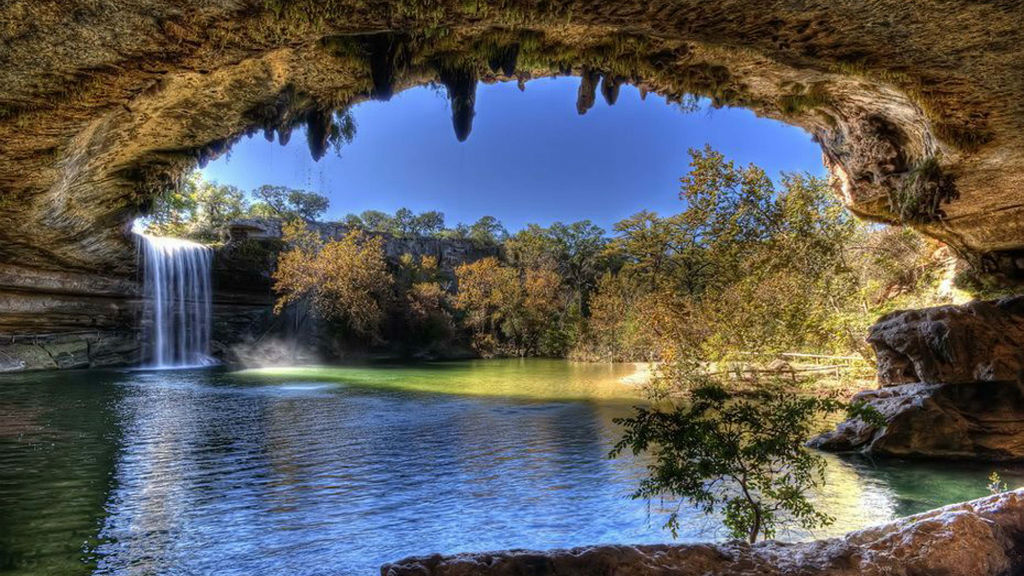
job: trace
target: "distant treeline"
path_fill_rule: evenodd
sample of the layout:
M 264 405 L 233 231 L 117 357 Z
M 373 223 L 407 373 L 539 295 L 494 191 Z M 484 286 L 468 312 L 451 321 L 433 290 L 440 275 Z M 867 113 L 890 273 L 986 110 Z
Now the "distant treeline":
M 147 218 L 147 231 L 153 234 L 185 238 L 210 243 L 218 243 L 227 239 L 228 228 L 231 222 L 243 218 L 261 218 L 285 220 L 297 219 L 309 222 L 320 220 L 329 207 L 329 199 L 319 193 L 280 186 L 263 185 L 247 193 L 234 186 L 204 180 L 197 171 L 186 178 L 178 188 L 158 198 Z M 350 228 L 402 237 L 429 236 L 447 238 L 469 239 L 483 244 L 499 244 L 508 238 L 508 232 L 497 218 L 485 215 L 472 224 L 459 223 L 447 228 L 444 213 L 437 211 L 416 212 L 404 207 L 391 214 L 376 210 L 368 210 L 358 214 L 348 214 L 338 222 Z
M 302 218 L 293 218 L 285 231 L 286 250 L 280 257 L 275 278 L 279 308 L 303 301 L 330 327 L 338 340 L 438 353 L 466 346 L 480 355 L 539 355 L 594 360 L 653 360 L 680 365 L 797 351 L 847 354 L 864 352 L 863 334 L 879 315 L 897 307 L 927 305 L 951 297 L 937 290 L 943 267 L 936 262 L 942 247 L 906 229 L 877 227 L 854 220 L 838 201 L 824 179 L 807 174 L 782 174 L 779 187 L 757 165 L 738 166 L 710 148 L 691 150 L 690 172 L 681 179 L 681 212 L 666 216 L 644 211 L 618 222 L 610 233 L 588 221 L 529 226 L 511 235 L 492 217 L 471 226 L 445 228 L 442 213 L 401 210 L 393 215 L 372 211 L 345 217 L 352 232 L 337 241 L 326 241 L 308 230 Z M 437 235 L 469 238 L 500 244 L 500 255 L 458 266 L 454 281 L 439 272 L 436 260 L 405 255 L 397 266 L 384 260 L 383 239 L 365 231 L 405 235 Z

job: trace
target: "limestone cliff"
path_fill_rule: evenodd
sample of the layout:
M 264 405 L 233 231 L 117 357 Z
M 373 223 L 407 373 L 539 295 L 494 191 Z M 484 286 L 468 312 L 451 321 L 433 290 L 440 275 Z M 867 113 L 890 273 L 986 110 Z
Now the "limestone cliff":
M 811 446 L 833 451 L 862 451 L 881 456 L 959 458 L 999 461 L 1024 460 L 1024 297 L 896 312 L 883 317 L 871 328 L 868 338 L 876 353 L 880 389 L 862 392 L 854 398 L 876 407 L 886 419 L 885 426 L 877 426 L 855 419 L 842 423 L 835 430 L 813 440 Z

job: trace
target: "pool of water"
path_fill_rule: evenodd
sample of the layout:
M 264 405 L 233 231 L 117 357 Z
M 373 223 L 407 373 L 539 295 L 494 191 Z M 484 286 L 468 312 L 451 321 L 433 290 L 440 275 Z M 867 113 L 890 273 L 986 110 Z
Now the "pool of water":
M 628 499 L 643 471 L 643 462 L 606 457 L 619 432 L 611 419 L 627 414 L 638 399 L 630 381 L 636 366 L 579 364 L 541 360 L 497 360 L 403 366 L 320 367 L 232 372 L 216 369 L 181 371 L 104 371 L 11 375 L 0 378 L 0 573 L 29 574 L 376 574 L 381 563 L 410 555 L 519 547 L 546 548 L 610 542 L 653 543 L 672 539 L 661 527 L 669 504 Z M 987 475 L 997 469 L 1012 486 L 1024 485 L 1023 471 L 1004 467 L 869 461 L 828 456 L 828 486 L 815 496 L 821 508 L 838 518 L 834 526 L 812 534 L 784 534 L 791 539 L 830 535 L 984 494 Z M 678 539 L 689 541 L 725 538 L 718 521 L 687 512 Z

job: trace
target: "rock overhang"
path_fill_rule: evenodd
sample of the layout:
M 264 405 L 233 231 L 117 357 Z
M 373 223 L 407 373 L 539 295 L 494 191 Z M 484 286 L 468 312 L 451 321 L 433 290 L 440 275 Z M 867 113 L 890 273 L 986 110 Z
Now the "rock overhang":
M 1024 133 L 1023 8 L 1012 2 L 953 2 L 943 10 L 895 0 L 864 5 L 856 2 L 605 2 L 449 2 L 177 1 L 134 0 L 113 6 L 84 2 L 12 2 L 0 10 L 8 48 L 0 61 L 0 263 L 127 274 L 134 270 L 128 233 L 131 220 L 188 169 L 227 150 L 241 136 L 258 132 L 285 142 L 296 125 L 305 125 L 313 158 L 323 154 L 335 129 L 333 113 L 369 98 L 385 99 L 409 86 L 440 82 L 450 95 L 455 136 L 463 140 L 471 130 L 475 84 L 569 74 L 582 78 L 577 109 L 583 114 L 600 94 L 611 104 L 623 82 L 682 101 L 689 95 L 705 96 L 718 106 L 737 106 L 808 129 L 820 144 L 838 194 L 854 213 L 878 221 L 908 223 L 988 265 L 1016 272 L 1024 246 Z

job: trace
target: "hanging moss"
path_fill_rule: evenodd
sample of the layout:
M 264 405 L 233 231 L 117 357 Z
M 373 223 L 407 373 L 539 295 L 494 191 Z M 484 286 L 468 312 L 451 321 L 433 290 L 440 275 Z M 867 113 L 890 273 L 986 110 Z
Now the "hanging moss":
M 497 73 L 499 70 L 507 76 L 511 76 L 515 74 L 520 48 L 518 43 L 496 46 L 492 46 L 488 52 L 488 65 L 491 71 Z
M 890 193 L 888 199 L 890 211 L 898 217 L 900 223 L 909 224 L 930 222 L 944 218 L 945 214 L 941 207 L 942 203 L 947 203 L 957 198 L 958 194 L 951 176 L 943 173 L 938 161 L 935 157 L 928 157 L 913 166 L 905 175 L 900 186 L 894 191 Z
M 331 111 L 327 110 L 312 110 L 306 113 L 305 121 L 307 126 L 306 133 L 310 153 L 314 161 L 319 161 L 326 153 L 328 147 L 333 121 L 333 115 Z
M 412 50 L 410 44 L 410 38 L 407 34 L 383 33 L 371 35 L 361 38 L 362 45 L 369 57 L 372 85 L 371 96 L 379 100 L 388 101 L 393 96 L 395 79 L 401 75 L 407 68 L 411 59 Z
M 821 83 L 816 83 L 808 87 L 799 86 L 792 92 L 779 97 L 779 106 L 782 112 L 787 115 L 796 115 L 829 105 L 833 101 L 830 95 Z

